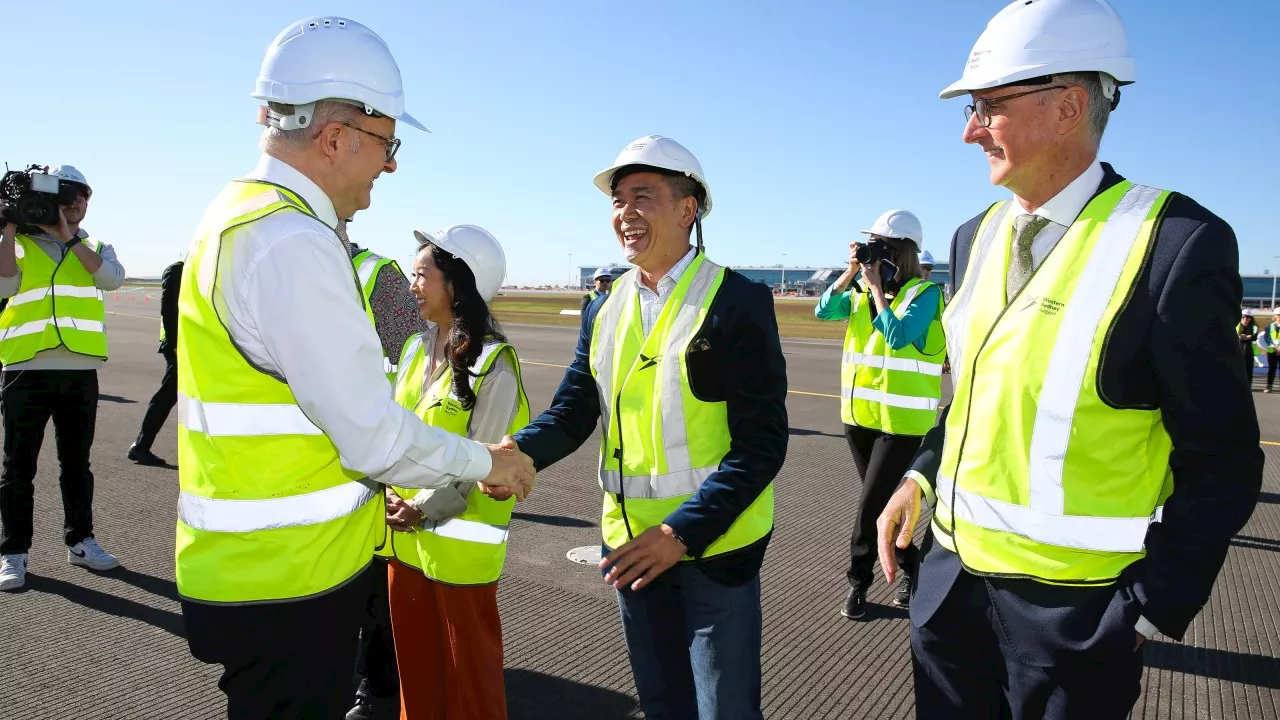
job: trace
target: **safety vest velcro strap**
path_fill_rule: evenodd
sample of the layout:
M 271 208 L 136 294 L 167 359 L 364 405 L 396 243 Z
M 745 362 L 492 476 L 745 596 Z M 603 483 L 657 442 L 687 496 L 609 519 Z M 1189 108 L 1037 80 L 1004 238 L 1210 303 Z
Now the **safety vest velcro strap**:
M 896 357 L 886 357 L 881 355 L 853 352 L 844 352 L 843 357 L 843 363 L 871 368 L 910 372 L 941 377 L 943 368 L 942 364 Z
M 936 411 L 939 405 L 939 400 L 935 398 L 918 397 L 889 393 L 865 387 L 851 388 L 841 388 L 841 399 L 858 399 L 893 407 L 926 411 Z
M 212 403 L 180 395 L 178 401 L 178 422 L 189 431 L 201 433 L 210 436 L 320 435 L 324 432 L 308 419 L 299 406 L 290 404 Z
M 202 531 L 240 533 L 319 524 L 355 513 L 374 497 L 374 490 L 360 482 L 353 481 L 315 492 L 287 497 L 253 500 L 212 499 L 181 491 L 178 503 L 178 519 L 188 526 Z
M 95 287 L 91 287 L 71 285 L 55 285 L 51 287 L 46 286 L 19 293 L 10 299 L 8 305 L 12 307 L 45 299 L 52 292 L 55 296 L 67 298 L 74 297 L 80 298 L 103 299 L 103 292 Z
M 948 506 L 955 518 L 986 529 L 1016 534 L 1044 544 L 1097 552 L 1134 553 L 1142 551 L 1149 524 L 1161 521 L 1163 508 L 1158 506 L 1149 517 L 1108 517 L 1050 514 L 1029 507 L 988 498 L 977 493 L 954 487 L 952 479 L 939 476 L 936 491 L 939 504 Z
M 52 324 L 62 329 L 71 329 L 83 331 L 100 333 L 105 332 L 105 326 L 101 321 L 87 320 L 68 317 L 60 317 L 56 318 L 47 318 L 29 322 L 5 329 L 0 335 L 0 341 L 16 337 L 41 333 Z
M 626 498 L 647 499 L 661 499 L 694 494 L 705 479 L 718 470 L 718 466 L 698 468 L 658 475 L 623 475 L 618 470 L 603 469 L 599 472 L 602 489 L 607 493 L 622 493 Z
M 507 541 L 509 529 L 504 525 L 495 525 L 456 518 L 452 518 L 441 522 L 424 522 L 418 526 L 422 530 L 443 537 L 459 540 L 485 544 L 500 545 Z

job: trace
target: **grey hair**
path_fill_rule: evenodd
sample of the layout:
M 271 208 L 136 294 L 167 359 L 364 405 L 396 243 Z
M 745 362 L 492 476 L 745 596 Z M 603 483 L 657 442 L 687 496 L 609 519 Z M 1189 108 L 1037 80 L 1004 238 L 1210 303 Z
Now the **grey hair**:
M 307 127 L 295 130 L 284 130 L 269 125 L 263 133 L 260 144 L 262 151 L 267 152 L 291 149 L 296 150 L 302 149 L 314 139 L 320 128 L 334 122 L 356 124 L 365 114 L 362 109 L 345 102 L 329 100 L 316 102 L 312 120 Z M 286 115 L 294 115 L 296 108 L 292 105 L 273 102 L 269 102 L 268 107 L 274 112 Z M 349 151 L 358 152 L 361 146 L 361 133 L 353 133 Z
M 1098 73 L 1093 72 L 1060 73 L 1053 76 L 1053 81 L 1067 85 L 1076 85 L 1082 87 L 1086 92 L 1088 100 L 1087 107 L 1087 116 L 1089 133 L 1096 143 L 1100 143 L 1108 123 L 1112 101 L 1105 96 L 1101 79 Z M 1047 96 L 1041 103 L 1048 103 Z

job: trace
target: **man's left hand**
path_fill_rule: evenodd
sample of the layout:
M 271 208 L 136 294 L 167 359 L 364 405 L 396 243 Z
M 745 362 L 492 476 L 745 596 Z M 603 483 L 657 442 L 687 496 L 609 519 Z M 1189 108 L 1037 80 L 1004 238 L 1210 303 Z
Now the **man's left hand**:
M 69 242 L 75 237 L 68 224 L 62 209 L 60 206 L 59 211 L 59 222 L 57 226 L 40 226 L 45 232 L 61 241 L 64 245 Z
M 640 590 L 678 562 L 686 555 L 688 547 L 676 537 L 674 530 L 669 526 L 665 524 L 657 527 L 652 527 L 600 560 L 600 569 L 609 569 L 604 580 L 619 590 L 629 585 L 632 590 Z
M 414 532 L 425 517 L 412 506 L 393 492 L 388 491 L 386 499 L 386 522 L 394 530 L 400 532 Z

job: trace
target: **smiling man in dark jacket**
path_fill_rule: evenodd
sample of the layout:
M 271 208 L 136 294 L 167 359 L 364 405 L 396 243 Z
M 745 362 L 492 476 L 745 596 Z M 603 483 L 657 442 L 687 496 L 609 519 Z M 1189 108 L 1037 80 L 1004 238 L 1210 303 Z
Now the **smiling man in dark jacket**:
M 613 227 L 628 261 L 638 267 L 617 279 L 610 294 L 587 305 L 576 353 L 550 408 L 514 438 L 541 470 L 577 450 L 601 421 L 603 433 L 599 479 L 605 494 L 602 524 L 605 580 L 617 589 L 627 644 L 641 705 L 648 717 L 713 717 L 760 718 L 760 570 L 773 525 L 773 480 L 784 462 L 787 442 L 786 375 L 770 290 L 709 261 L 701 251 L 701 220 L 711 211 L 711 197 L 699 162 L 682 145 L 662 136 L 648 136 L 626 146 L 613 165 L 596 176 L 595 184 L 613 199 Z M 689 244 L 696 226 L 699 247 Z

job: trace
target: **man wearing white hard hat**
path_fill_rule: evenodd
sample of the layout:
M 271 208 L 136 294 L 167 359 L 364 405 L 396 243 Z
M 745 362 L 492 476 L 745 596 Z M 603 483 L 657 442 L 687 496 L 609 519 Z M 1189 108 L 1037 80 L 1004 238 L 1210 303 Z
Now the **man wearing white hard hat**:
M 769 288 L 711 262 L 702 251 L 701 224 L 712 210 L 712 195 L 700 163 L 683 145 L 655 134 L 626 145 L 613 164 L 595 176 L 595 186 L 612 199 L 613 228 L 626 258 L 637 267 L 617 279 L 611 292 L 591 303 L 583 316 L 577 352 L 548 410 L 514 437 L 541 469 L 568 456 L 590 438 L 598 423 L 603 430 L 598 479 L 604 491 L 602 572 L 616 591 L 641 707 L 650 718 L 760 718 L 762 628 L 759 571 L 773 527 L 773 480 L 784 460 L 787 442 L 786 372 Z
M 60 468 L 59 480 L 64 506 L 63 536 L 69 563 L 102 572 L 119 566 L 117 559 L 99 545 L 94 536 L 92 505 L 94 478 L 89 466 L 99 399 L 98 370 L 106 363 L 108 346 L 103 292 L 120 288 L 126 274 L 112 246 L 91 237 L 81 226 L 93 191 L 82 173 L 70 165 L 59 165 L 49 173 L 58 181 L 58 222 L 47 226 L 21 225 L 0 219 L 4 236 L 0 242 L 0 297 L 7 300 L 0 315 L 0 363 L 3 367 L 1 400 L 4 432 L 3 469 L 0 479 L 0 590 L 16 590 L 24 586 L 28 554 L 33 534 L 34 478 L 47 424 L 52 419 Z M 12 210 L 0 201 L 0 216 Z
M 176 550 L 176 577 L 190 650 L 201 661 L 225 666 L 221 682 L 231 717 L 340 718 L 349 706 L 357 633 L 375 578 L 374 553 L 387 542 L 381 485 L 440 487 L 458 481 L 484 482 L 485 491 L 511 490 L 522 496 L 533 477 L 530 460 L 509 448 L 486 446 L 428 425 L 396 402 L 384 371 L 384 352 L 367 310 L 345 236 L 345 221 L 369 206 L 372 186 L 382 173 L 396 171 L 397 122 L 422 127 L 406 112 L 400 72 L 385 42 L 367 27 L 342 17 L 316 17 L 290 24 L 269 44 L 253 97 L 265 103 L 258 116 L 265 125 L 260 163 L 245 177 L 231 182 L 210 205 L 192 241 L 183 274 L 179 300 L 179 495 Z
M 1266 353 L 1268 368 L 1267 382 L 1264 392 L 1269 393 L 1274 392 L 1274 382 L 1277 372 L 1280 368 L 1280 307 L 1272 309 L 1272 322 L 1259 332 L 1259 344 Z
M 926 250 L 922 250 L 919 254 L 918 260 L 922 271 L 921 280 L 930 281 L 935 262 L 933 257 L 930 252 Z
M 922 242 L 922 225 L 910 211 L 895 209 L 882 213 L 865 233 L 869 239 L 850 243 L 849 267 L 820 298 L 814 313 L 819 320 L 847 322 L 841 365 L 841 418 L 861 489 L 850 540 L 850 559 L 846 574 L 848 589 L 840 614 L 858 621 L 867 616 L 867 593 L 874 580 L 877 519 L 909 467 L 925 433 L 934 426 L 941 396 L 942 365 L 946 347 L 940 320 L 943 306 L 942 289 L 924 279 L 918 260 Z M 909 545 L 896 553 L 906 571 L 892 602 L 896 607 L 909 607 L 918 559 L 917 547 Z M 860 273 L 865 289 L 854 280 Z
M 607 267 L 600 267 L 595 272 L 593 276 L 593 289 L 583 296 L 581 306 L 581 311 L 585 312 L 589 304 L 603 295 L 607 295 L 612 285 L 613 279 L 611 270 Z
M 995 15 L 974 46 L 960 79 L 940 93 L 944 99 L 969 94 L 962 139 L 983 151 L 992 181 L 1012 194 L 957 229 L 951 244 L 953 294 L 944 316 L 955 394 L 879 521 L 881 558 L 888 580 L 896 575 L 893 548 L 909 543 L 925 496 L 935 508 L 910 612 L 916 704 L 919 718 L 1125 718 L 1141 692 L 1142 646 L 1158 633 L 1178 641 L 1208 599 L 1232 538 L 1250 517 L 1261 485 L 1262 461 L 1257 418 L 1231 330 L 1242 297 L 1236 238 L 1227 223 L 1185 195 L 1131 182 L 1097 159 L 1103 131 L 1135 73 L 1124 25 L 1105 0 L 1017 0 Z M 1191 101 L 1189 97 L 1166 99 L 1173 108 Z

